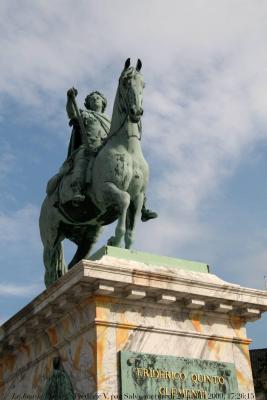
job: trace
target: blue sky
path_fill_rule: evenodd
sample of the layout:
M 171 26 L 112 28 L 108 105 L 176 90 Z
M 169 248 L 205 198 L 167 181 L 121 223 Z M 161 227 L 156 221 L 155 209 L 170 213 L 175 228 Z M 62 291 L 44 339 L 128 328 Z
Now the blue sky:
M 267 5 L 265 1 L 231 0 L 179 0 L 159 1 L 137 0 L 131 3 L 119 0 L 80 1 L 75 3 L 68 0 L 42 1 L 27 0 L 23 2 L 3 0 L 0 5 L 1 32 L 0 95 L 0 250 L 1 271 L 0 292 L 0 322 L 7 319 L 44 289 L 43 278 L 42 249 L 38 229 L 38 218 L 47 180 L 56 173 L 65 157 L 70 133 L 65 107 L 67 89 L 74 85 L 79 90 L 78 101 L 82 106 L 85 95 L 94 90 L 101 90 L 109 101 L 107 113 L 111 114 L 118 78 L 126 58 L 142 58 L 145 83 L 143 129 L 143 150 L 152 170 L 148 191 L 149 207 L 157 210 L 160 216 L 156 221 L 139 225 L 134 249 L 182 258 L 207 262 L 218 276 L 230 282 L 264 290 L 264 277 L 267 273 L 267 187 L 266 183 L 267 159 L 267 54 L 266 47 L 267 27 Z M 248 336 L 253 339 L 252 348 L 266 347 L 267 316 L 248 326 Z M 106 230 L 97 247 L 103 245 L 115 227 L 111 226 Z M 66 243 L 66 258 L 70 258 L 74 250 L 72 245 Z

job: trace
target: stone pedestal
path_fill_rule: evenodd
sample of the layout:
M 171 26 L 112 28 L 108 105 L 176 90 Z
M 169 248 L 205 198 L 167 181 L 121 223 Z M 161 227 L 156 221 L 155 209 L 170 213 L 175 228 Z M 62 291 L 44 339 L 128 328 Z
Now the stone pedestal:
M 91 260 L 83 260 L 48 289 L 41 294 L 4 324 L 1 345 L 0 368 L 0 400 L 36 398 L 42 394 L 49 378 L 53 372 L 53 360 L 59 357 L 63 368 L 70 380 L 77 398 L 93 398 L 93 394 L 100 394 L 105 399 L 113 397 L 119 393 L 119 377 L 118 352 L 124 351 L 216 361 L 231 363 L 235 365 L 239 393 L 250 393 L 254 392 L 248 347 L 251 341 L 246 336 L 245 322 L 258 319 L 263 311 L 267 311 L 267 292 L 242 287 L 224 281 L 208 272 L 208 267 L 204 264 L 151 256 L 119 249 L 106 248 Z

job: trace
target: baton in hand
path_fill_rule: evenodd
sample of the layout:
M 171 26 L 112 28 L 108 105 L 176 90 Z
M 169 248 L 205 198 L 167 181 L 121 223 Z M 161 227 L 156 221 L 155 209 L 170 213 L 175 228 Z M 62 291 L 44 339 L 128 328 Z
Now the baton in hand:
M 75 95 L 71 93 L 70 97 L 73 103 L 73 104 L 78 122 L 81 130 L 81 134 L 82 142 L 85 146 L 86 150 L 90 151 L 89 150 L 89 144 L 87 138 L 87 134 L 84 125 L 83 120 L 81 116 L 80 111 L 77 105 Z

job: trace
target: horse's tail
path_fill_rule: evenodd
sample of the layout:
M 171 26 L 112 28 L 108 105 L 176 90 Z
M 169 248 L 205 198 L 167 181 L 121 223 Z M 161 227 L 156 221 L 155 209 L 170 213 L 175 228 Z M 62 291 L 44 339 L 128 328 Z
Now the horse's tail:
M 61 243 L 64 238 L 60 231 L 61 216 L 56 208 L 52 206 L 51 202 L 48 197 L 46 197 L 41 208 L 40 218 L 39 219 L 40 233 L 44 248 L 43 251 L 43 257 L 45 268 L 45 283 L 46 287 L 50 286 L 50 285 L 67 272 L 67 268 L 65 264 L 62 243 Z
M 45 279 L 44 277 L 46 287 L 50 286 L 50 285 L 67 272 L 67 268 L 64 259 L 64 255 L 62 242 L 59 242 L 55 247 L 51 248 L 44 246 L 43 258 L 45 267 Z

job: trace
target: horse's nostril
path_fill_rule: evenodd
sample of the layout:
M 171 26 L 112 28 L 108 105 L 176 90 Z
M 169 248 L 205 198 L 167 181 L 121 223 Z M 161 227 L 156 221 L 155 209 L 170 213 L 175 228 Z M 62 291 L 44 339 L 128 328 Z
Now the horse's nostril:
M 141 107 L 140 112 L 141 117 L 142 116 L 144 112 L 144 111 Z

